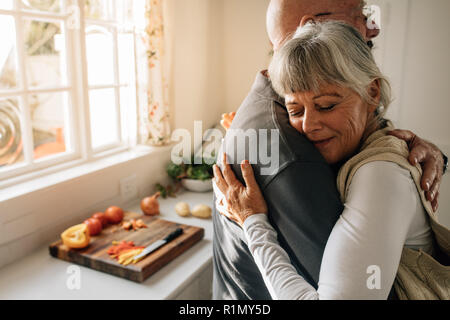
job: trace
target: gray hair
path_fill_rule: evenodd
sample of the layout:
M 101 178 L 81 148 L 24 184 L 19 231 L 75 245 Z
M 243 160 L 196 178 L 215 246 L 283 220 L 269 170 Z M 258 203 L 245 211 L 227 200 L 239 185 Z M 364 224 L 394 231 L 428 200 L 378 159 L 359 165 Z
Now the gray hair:
M 269 73 L 273 88 L 283 98 L 286 94 L 309 91 L 317 92 L 320 86 L 324 84 L 333 84 L 354 90 L 366 103 L 375 104 L 368 91 L 369 87 L 374 80 L 378 80 L 380 85 L 380 100 L 376 114 L 376 119 L 380 121 L 385 114 L 391 101 L 391 94 L 390 85 L 387 79 L 381 72 L 376 64 L 370 49 L 361 35 L 356 29 L 346 23 L 335 21 L 328 21 L 320 23 L 310 23 L 298 28 L 292 39 L 286 42 L 282 48 L 275 53 L 269 68 Z

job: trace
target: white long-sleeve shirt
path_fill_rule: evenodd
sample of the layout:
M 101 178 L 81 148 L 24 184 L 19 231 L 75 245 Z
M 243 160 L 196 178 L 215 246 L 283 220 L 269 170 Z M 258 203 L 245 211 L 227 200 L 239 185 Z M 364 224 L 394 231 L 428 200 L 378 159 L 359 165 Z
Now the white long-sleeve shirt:
M 266 214 L 257 214 L 246 219 L 243 226 L 249 247 L 273 299 L 289 300 L 294 299 L 310 300 L 319 299 L 325 300 L 338 299 L 387 299 L 396 275 L 403 247 L 405 246 L 430 252 L 432 247 L 432 237 L 427 215 L 422 205 L 418 192 L 409 172 L 394 163 L 378 161 L 366 164 L 360 168 L 352 179 L 344 209 L 332 231 L 325 248 L 320 271 L 318 290 L 316 290 L 297 273 L 284 249 L 278 244 L 276 232 L 269 223 Z

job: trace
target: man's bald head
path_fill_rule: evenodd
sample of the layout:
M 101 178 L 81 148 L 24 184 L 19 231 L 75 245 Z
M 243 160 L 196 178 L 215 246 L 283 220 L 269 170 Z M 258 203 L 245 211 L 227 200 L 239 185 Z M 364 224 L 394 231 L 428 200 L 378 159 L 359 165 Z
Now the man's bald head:
M 368 31 L 362 11 L 365 1 L 360 0 L 271 0 L 267 12 L 266 22 L 269 38 L 276 51 L 290 36 L 294 34 L 297 28 L 309 21 L 338 20 L 345 21 L 360 31 L 367 41 L 379 34 L 379 30 Z
M 267 11 L 266 22 L 269 38 L 275 49 L 285 40 L 288 35 L 293 33 L 300 24 L 300 22 L 303 16 L 309 13 L 310 4 L 315 0 L 301 0 L 297 1 L 293 0 L 271 0 Z

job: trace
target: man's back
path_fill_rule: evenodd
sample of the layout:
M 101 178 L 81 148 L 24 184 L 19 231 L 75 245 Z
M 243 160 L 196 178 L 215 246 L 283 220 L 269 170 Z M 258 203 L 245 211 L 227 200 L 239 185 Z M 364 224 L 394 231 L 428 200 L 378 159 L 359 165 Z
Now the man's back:
M 269 216 L 272 224 L 278 232 L 280 243 L 287 252 L 298 272 L 312 285 L 316 287 L 318 279 L 323 252 L 329 235 L 342 210 L 342 205 L 336 188 L 335 175 L 318 151 L 308 141 L 289 125 L 289 119 L 281 98 L 277 96 L 270 86 L 270 81 L 259 73 L 251 91 L 239 109 L 225 138 L 223 146 L 228 154 L 235 154 L 229 160 L 237 177 L 243 182 L 239 164 L 244 159 L 249 159 L 252 163 L 256 178 L 269 207 Z M 270 295 L 247 247 L 243 233 L 239 226 L 218 213 L 214 207 L 213 213 L 214 233 L 214 266 L 213 299 L 270 299 Z M 235 147 L 235 133 L 239 133 L 237 139 L 243 139 L 243 135 L 249 136 L 244 147 Z M 257 165 L 252 159 L 258 159 Z M 276 138 L 276 144 L 271 138 Z

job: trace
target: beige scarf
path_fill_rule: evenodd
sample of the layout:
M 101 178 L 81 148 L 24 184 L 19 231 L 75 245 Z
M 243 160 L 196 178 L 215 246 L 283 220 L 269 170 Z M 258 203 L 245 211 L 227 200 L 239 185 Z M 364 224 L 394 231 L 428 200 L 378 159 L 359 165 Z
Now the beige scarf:
M 420 165 L 412 166 L 407 159 L 409 151 L 405 142 L 392 136 L 387 135 L 387 132 L 394 129 L 389 122 L 388 127 L 377 131 L 368 137 L 361 148 L 360 152 L 345 163 L 339 172 L 337 182 L 342 202 L 345 203 L 351 181 L 357 170 L 364 164 L 375 161 L 386 161 L 393 162 L 408 170 L 413 178 L 425 209 L 429 216 L 431 228 L 435 239 L 434 256 L 441 256 L 441 262 L 450 258 L 450 230 L 437 221 L 437 216 L 433 211 L 430 203 L 425 199 L 425 194 L 420 185 L 422 172 Z M 402 252 L 401 259 L 394 285 L 395 290 L 400 300 L 450 300 L 450 266 L 441 264 L 433 257 L 421 250 L 417 251 L 404 247 Z

